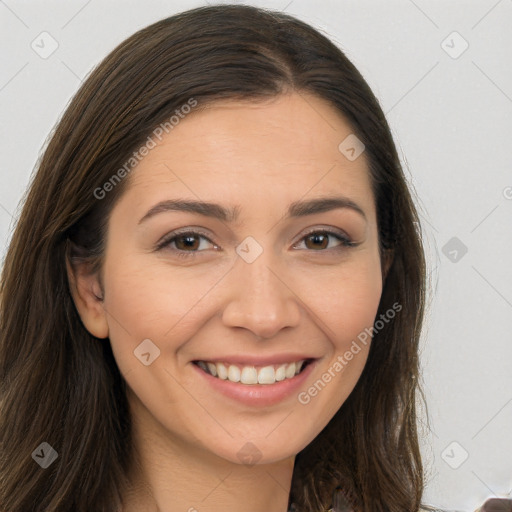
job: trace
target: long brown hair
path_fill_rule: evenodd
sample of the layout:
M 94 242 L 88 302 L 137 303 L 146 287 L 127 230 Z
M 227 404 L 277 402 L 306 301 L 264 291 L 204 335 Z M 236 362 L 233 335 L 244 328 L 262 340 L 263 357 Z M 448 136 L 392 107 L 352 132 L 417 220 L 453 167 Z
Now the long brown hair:
M 266 99 L 288 92 L 308 92 L 326 100 L 345 117 L 364 146 L 376 205 L 381 259 L 392 262 L 384 282 L 377 318 L 398 303 L 402 311 L 374 334 L 367 362 L 355 389 L 323 431 L 296 458 L 289 501 L 301 512 L 319 512 L 330 506 L 334 490 L 339 487 L 357 511 L 417 511 L 423 490 L 423 475 L 416 426 L 416 402 L 418 395 L 418 343 L 424 314 L 425 265 L 419 220 L 385 116 L 365 80 L 340 49 L 309 25 L 283 13 L 238 4 L 192 9 L 145 27 L 121 43 L 93 70 L 67 108 L 55 130 L 34 175 L 6 255 L 0 286 L 0 509 L 4 512 L 44 511 L 49 512 L 113 512 L 121 501 L 133 457 L 129 414 L 123 381 L 108 342 L 98 342 L 83 326 L 72 299 L 66 273 L 66 261 L 89 261 L 93 270 L 101 269 L 108 216 L 130 179 L 129 170 L 118 171 L 160 123 L 166 122 L 179 108 L 194 99 L 200 107 L 220 99 Z M 55 462 L 43 470 L 31 455 L 45 441 L 59 454 Z

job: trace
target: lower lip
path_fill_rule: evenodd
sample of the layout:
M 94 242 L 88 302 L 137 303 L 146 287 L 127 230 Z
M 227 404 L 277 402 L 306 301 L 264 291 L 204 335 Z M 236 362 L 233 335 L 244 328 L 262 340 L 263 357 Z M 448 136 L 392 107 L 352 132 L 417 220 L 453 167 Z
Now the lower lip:
M 308 378 L 316 364 L 316 359 L 307 365 L 303 371 L 292 378 L 277 382 L 273 384 L 265 385 L 259 384 L 249 385 L 233 382 L 215 377 L 207 373 L 194 363 L 192 364 L 196 371 L 211 385 L 213 389 L 228 397 L 246 405 L 253 406 L 270 406 L 278 403 L 298 392 L 300 388 Z

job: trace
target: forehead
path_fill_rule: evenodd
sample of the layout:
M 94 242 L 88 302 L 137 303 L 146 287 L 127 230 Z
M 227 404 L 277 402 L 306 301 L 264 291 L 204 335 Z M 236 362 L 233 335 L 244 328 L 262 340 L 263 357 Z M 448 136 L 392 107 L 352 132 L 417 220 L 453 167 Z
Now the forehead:
M 226 202 L 239 203 L 244 199 L 261 206 L 274 200 L 289 203 L 303 196 L 310 197 L 339 193 L 363 203 L 371 216 L 373 209 L 373 198 L 365 154 L 351 161 L 339 149 L 340 143 L 353 134 L 353 129 L 340 113 L 324 100 L 306 93 L 292 93 L 263 101 L 233 100 L 222 100 L 194 110 L 179 121 L 132 171 L 128 193 L 143 203 L 145 194 L 157 195 L 160 200 L 176 195 Z

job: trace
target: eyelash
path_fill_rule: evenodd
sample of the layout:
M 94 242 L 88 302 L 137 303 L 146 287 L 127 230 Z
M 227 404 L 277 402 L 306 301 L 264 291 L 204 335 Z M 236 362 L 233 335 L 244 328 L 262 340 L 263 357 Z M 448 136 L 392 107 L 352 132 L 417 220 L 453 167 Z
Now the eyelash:
M 311 235 L 326 235 L 331 236 L 339 240 L 341 244 L 333 248 L 316 250 L 308 250 L 311 252 L 320 252 L 339 251 L 347 248 L 351 248 L 360 244 L 352 241 L 347 237 L 337 232 L 326 229 L 316 229 L 307 233 L 298 241 L 301 242 Z M 156 246 L 156 250 L 162 250 L 167 247 L 181 237 L 189 235 L 206 239 L 211 244 L 216 245 L 204 232 L 188 230 L 187 231 L 175 232 L 166 237 Z M 180 258 L 186 258 L 195 257 L 196 254 L 202 252 L 197 250 L 189 251 L 173 248 L 168 249 L 172 251 Z

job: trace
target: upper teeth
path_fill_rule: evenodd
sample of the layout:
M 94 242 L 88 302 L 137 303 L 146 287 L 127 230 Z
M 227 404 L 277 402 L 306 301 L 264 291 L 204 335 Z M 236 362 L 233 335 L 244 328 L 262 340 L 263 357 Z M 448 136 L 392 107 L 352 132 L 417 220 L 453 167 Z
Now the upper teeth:
M 273 384 L 277 381 L 281 381 L 293 377 L 300 372 L 305 360 L 278 365 L 266 366 L 258 369 L 253 366 L 239 366 L 232 364 L 217 363 L 201 361 L 197 363 L 203 370 L 217 378 L 234 382 L 240 382 L 244 384 Z

